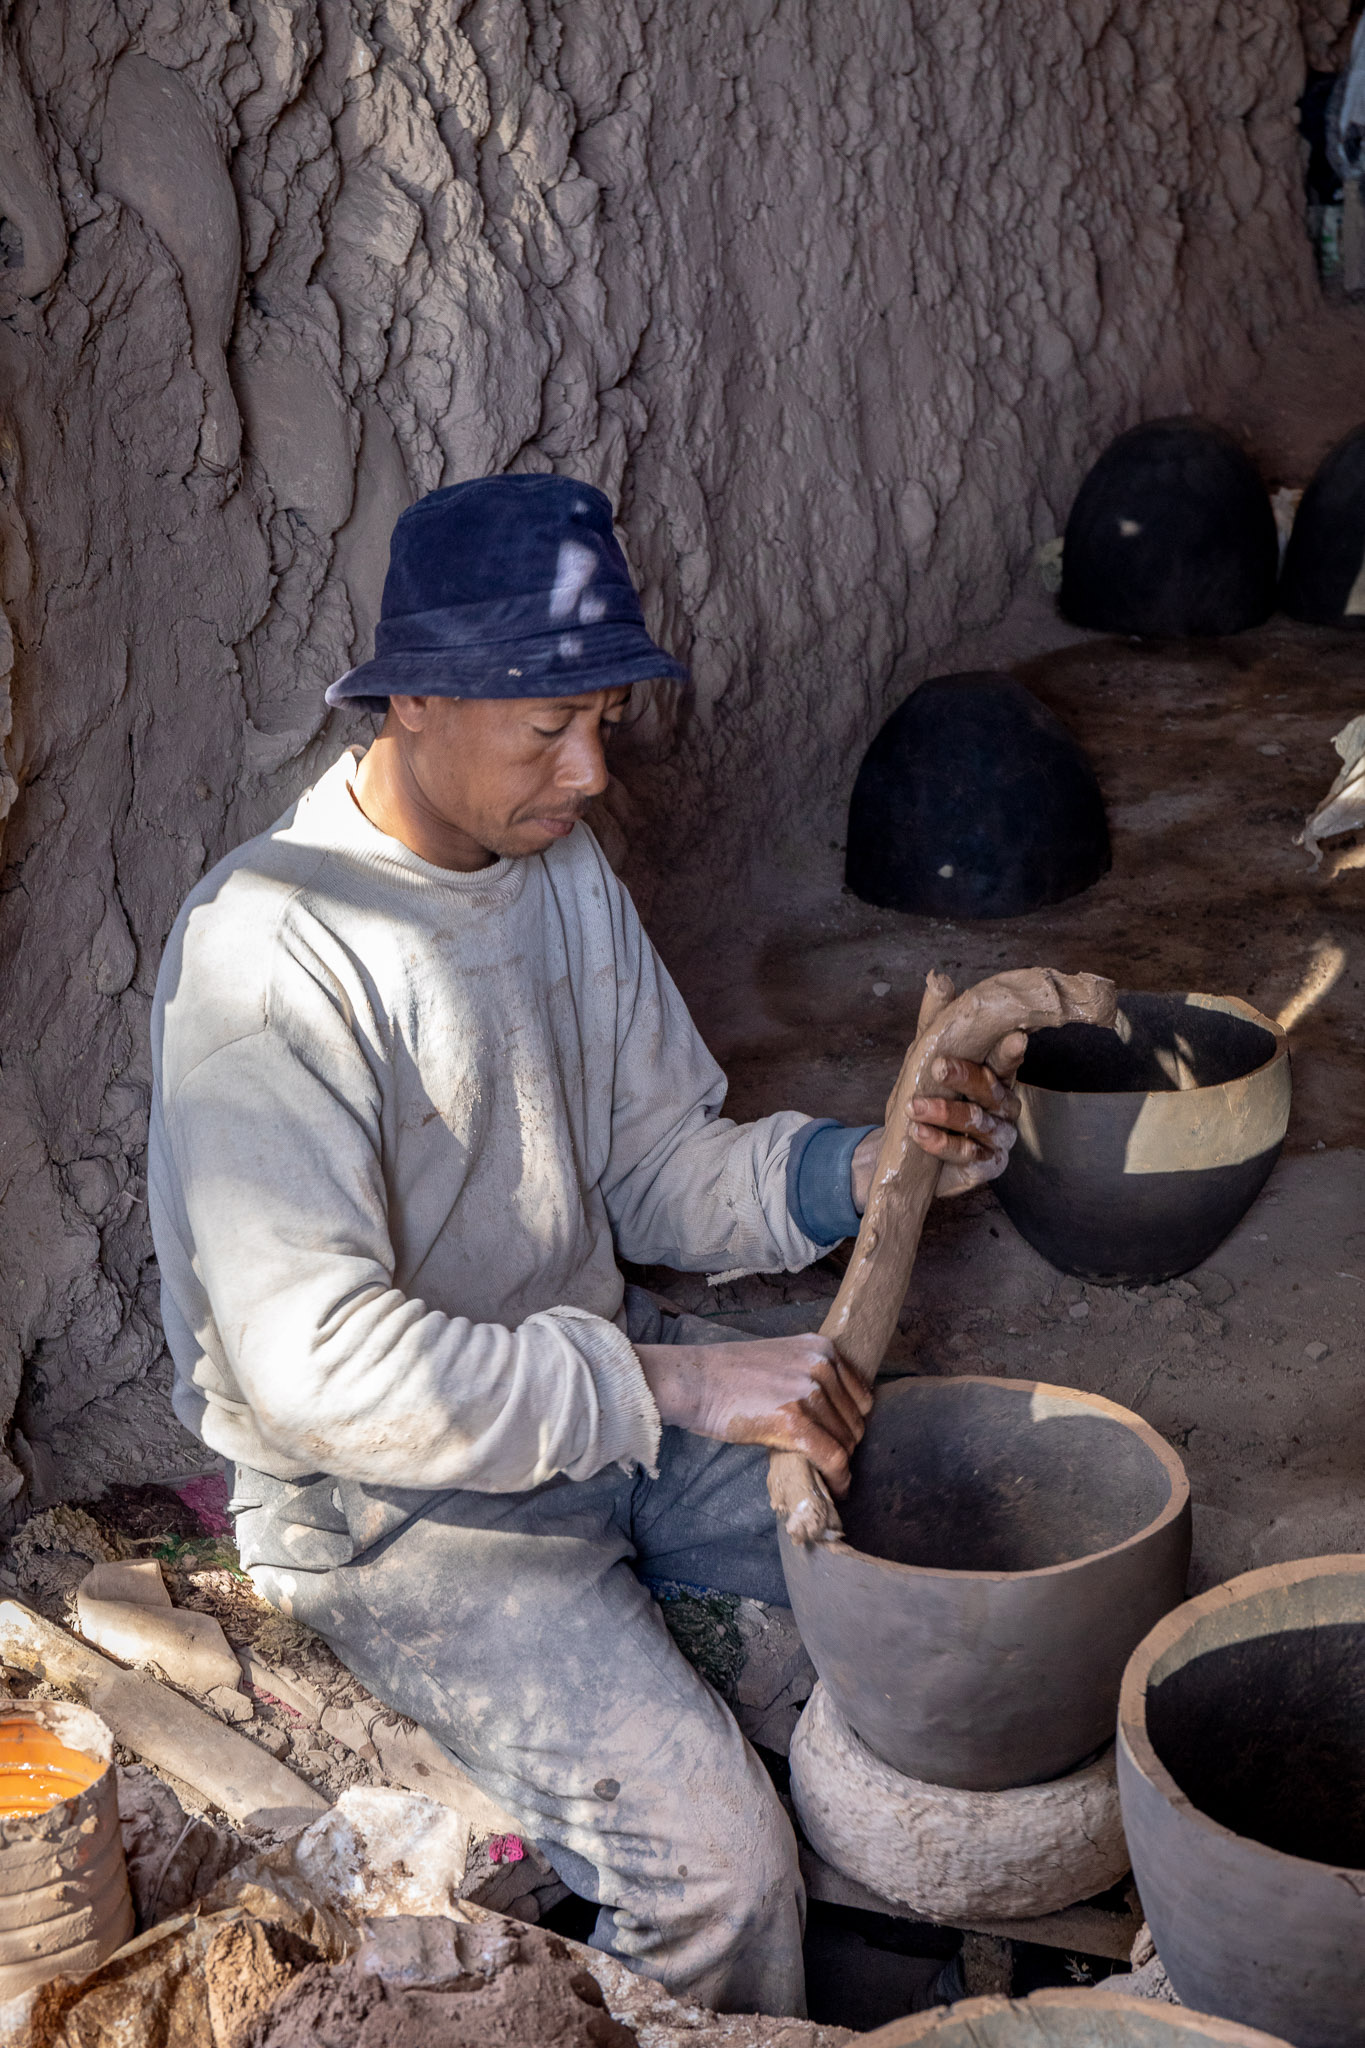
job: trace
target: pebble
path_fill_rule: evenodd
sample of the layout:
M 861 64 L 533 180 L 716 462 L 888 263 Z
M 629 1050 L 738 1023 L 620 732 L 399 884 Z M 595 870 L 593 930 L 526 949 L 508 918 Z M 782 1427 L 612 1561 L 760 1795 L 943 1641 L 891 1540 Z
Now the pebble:
M 1069 1317 L 1075 1320 L 1082 1320 L 1090 1315 L 1090 1304 L 1084 1300 L 1071 1304 L 1068 1310 Z
M 1258 752 L 1264 756 L 1271 757 L 1282 756 L 1285 750 L 1280 744 L 1272 742 L 1263 744 L 1258 747 Z
M 884 981 L 880 981 L 872 984 L 872 994 L 876 997 L 880 998 L 886 996 L 890 991 L 890 984 Z
M 1314 1342 L 1307 1345 L 1304 1350 L 1304 1356 L 1312 1362 L 1319 1362 L 1328 1355 L 1329 1346 L 1320 1342 Z

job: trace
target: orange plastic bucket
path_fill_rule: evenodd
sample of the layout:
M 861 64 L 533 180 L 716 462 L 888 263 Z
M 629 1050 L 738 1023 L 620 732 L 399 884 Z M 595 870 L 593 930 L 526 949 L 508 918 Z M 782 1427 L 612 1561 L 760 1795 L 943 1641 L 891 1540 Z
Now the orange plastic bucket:
M 95 1967 L 132 1935 L 134 1922 L 119 1824 L 112 1738 L 100 1719 L 87 1709 L 62 1702 L 36 1701 L 0 1708 L 0 2002 L 59 1976 L 79 1977 Z

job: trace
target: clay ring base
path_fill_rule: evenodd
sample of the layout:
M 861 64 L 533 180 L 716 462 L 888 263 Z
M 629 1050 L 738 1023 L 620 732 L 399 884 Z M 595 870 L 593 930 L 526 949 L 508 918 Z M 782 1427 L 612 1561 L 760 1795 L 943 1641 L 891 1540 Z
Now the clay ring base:
M 1016 1789 L 984 1793 L 934 1785 L 899 1774 L 875 1755 L 846 1722 L 822 1685 L 818 1683 L 794 1731 L 790 1754 L 792 1796 L 806 1837 L 827 1864 L 879 1894 L 938 1920 L 1026 1918 L 1057 1911 L 1109 1889 L 1130 1867 L 1120 1814 L 1113 1745 L 1096 1761 L 1059 1779 Z

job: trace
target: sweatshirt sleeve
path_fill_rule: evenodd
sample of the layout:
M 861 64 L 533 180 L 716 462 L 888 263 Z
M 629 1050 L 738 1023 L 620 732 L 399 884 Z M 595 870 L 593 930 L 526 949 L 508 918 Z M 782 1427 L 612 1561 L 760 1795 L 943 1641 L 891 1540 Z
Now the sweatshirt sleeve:
M 209 1327 L 191 1332 L 203 1371 L 225 1370 L 220 1394 L 246 1403 L 256 1434 L 294 1474 L 321 1471 L 371 1484 L 499 1492 L 530 1489 L 558 1473 L 584 1479 L 613 1462 L 655 1464 L 661 1423 L 633 1348 L 613 1323 L 574 1308 L 550 1308 L 512 1329 L 440 1313 L 396 1288 L 382 1159 L 379 1088 L 347 1013 L 347 994 L 292 962 L 287 986 L 287 1031 L 274 1019 L 201 1057 L 163 1096 L 162 1120 L 177 1196 L 163 1223 L 193 1266 L 212 1315 Z
M 725 1077 L 705 1046 L 673 981 L 643 930 L 628 894 L 606 870 L 616 900 L 618 980 L 617 1030 L 610 1158 L 601 1185 L 618 1251 L 630 1261 L 712 1273 L 800 1270 L 832 1247 L 808 1237 L 789 1201 L 789 1153 L 811 1126 L 811 1118 L 787 1110 L 741 1125 L 720 1115 L 726 1092 Z

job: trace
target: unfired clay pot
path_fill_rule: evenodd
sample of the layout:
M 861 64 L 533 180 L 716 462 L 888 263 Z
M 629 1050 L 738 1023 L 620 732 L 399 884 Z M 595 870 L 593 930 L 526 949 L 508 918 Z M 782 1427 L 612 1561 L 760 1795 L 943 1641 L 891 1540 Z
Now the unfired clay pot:
M 865 2048 L 1202 2048 L 1287 2048 L 1264 2033 L 1195 2012 L 1106 1990 L 1040 1990 L 1022 2001 L 997 1996 L 977 1998 L 898 2020 L 862 2037 Z
M 1186 2004 L 1282 2034 L 1298 2048 L 1361 2048 L 1365 2041 L 1365 1555 L 1327 1557 L 1267 1567 L 1214 1588 L 1165 1617 L 1136 1649 L 1123 1679 L 1117 1759 L 1123 1818 L 1143 1907 L 1172 1986 Z
M 973 1377 L 907 1379 L 882 1385 L 855 1460 L 842 1540 L 800 1546 L 783 1532 L 780 1542 L 789 1596 L 806 1649 L 835 1704 L 870 1749 L 896 1771 L 930 1783 L 991 1792 L 1061 1777 L 1111 1741 L 1123 1664 L 1145 1631 L 1183 1597 L 1190 1547 L 1189 1486 L 1178 1456 L 1141 1418 L 1098 1396 L 1034 1382 Z
M 1235 1226 L 1261 1189 L 1279 1154 L 1291 1108 L 1289 1058 L 1285 1035 L 1273 1021 L 1236 998 L 1194 994 L 1122 994 L 1116 1030 L 1077 1023 L 1034 1033 L 1017 1083 L 1022 1100 L 1019 1139 L 995 1191 L 1011 1220 L 1030 1244 L 1059 1269 L 1092 1280 L 1138 1284 L 1163 1281 L 1202 1262 Z

